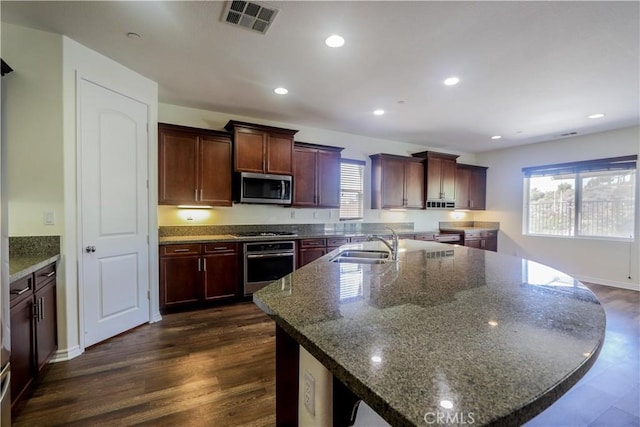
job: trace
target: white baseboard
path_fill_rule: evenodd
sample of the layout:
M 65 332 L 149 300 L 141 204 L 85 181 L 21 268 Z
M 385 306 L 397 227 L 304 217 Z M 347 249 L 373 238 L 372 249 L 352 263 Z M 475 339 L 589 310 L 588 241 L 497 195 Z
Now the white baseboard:
M 162 320 L 162 317 L 160 313 L 158 312 L 154 313 L 153 313 L 150 321 L 149 322 L 149 323 L 153 323 L 158 322 Z
M 630 290 L 636 291 L 640 291 L 640 285 L 635 283 L 628 283 L 613 281 L 597 278 L 578 276 L 576 274 L 575 278 L 582 282 L 586 282 L 608 286 Z
M 79 356 L 83 353 L 79 346 L 75 346 L 68 349 L 58 349 L 52 358 L 50 363 L 54 363 L 63 361 L 67 361 Z

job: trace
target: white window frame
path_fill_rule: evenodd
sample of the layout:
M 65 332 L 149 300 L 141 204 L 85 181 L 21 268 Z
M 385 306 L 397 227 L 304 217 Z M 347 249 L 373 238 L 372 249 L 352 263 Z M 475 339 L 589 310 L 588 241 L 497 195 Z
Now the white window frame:
M 358 160 L 348 159 L 342 158 L 340 166 L 340 207 L 339 218 L 341 221 L 354 220 L 361 220 L 364 216 L 364 171 L 366 162 Z M 356 203 L 352 202 L 355 197 Z M 355 186 L 353 181 L 360 181 L 355 183 Z
M 568 163 L 523 168 L 524 177 L 523 206 L 523 235 L 565 238 L 598 239 L 631 241 L 635 239 L 637 226 L 635 213 L 638 208 L 637 192 L 637 171 L 636 167 L 637 155 Z M 609 173 L 613 175 L 625 171 L 632 171 L 634 188 L 633 195 L 631 216 L 633 223 L 631 235 L 627 237 L 603 234 L 599 235 L 592 233 L 585 234 L 582 229 L 583 189 L 583 180 L 597 174 L 607 175 Z M 531 178 L 544 176 L 552 176 L 573 180 L 574 198 L 571 208 L 573 212 L 573 224 L 568 234 L 535 233 L 531 232 L 530 204 Z

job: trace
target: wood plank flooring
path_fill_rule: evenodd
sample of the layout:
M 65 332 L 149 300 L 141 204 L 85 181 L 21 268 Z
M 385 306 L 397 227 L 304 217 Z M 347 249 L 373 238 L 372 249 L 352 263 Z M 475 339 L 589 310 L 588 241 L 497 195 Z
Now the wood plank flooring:
M 165 315 L 162 322 L 143 326 L 90 348 L 76 359 L 51 365 L 42 381 L 36 388 L 29 399 L 19 406 L 14 426 L 85 426 L 89 425 L 210 426 L 275 426 L 275 328 L 273 322 L 250 302 L 235 305 L 193 312 Z M 597 362 L 582 380 L 555 404 L 529 422 L 526 426 L 639 426 L 640 399 L 638 392 L 640 381 L 639 355 L 640 293 L 614 288 L 589 284 L 607 310 L 607 334 L 605 344 Z

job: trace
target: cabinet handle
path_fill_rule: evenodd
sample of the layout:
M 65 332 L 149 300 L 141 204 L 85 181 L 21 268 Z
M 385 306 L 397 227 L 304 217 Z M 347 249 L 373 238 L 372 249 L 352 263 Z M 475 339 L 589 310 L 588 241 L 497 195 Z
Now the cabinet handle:
M 195 191 L 194 200 L 197 201 L 198 201 L 198 190 L 196 187 Z
M 181 252 L 189 252 L 189 249 L 174 249 L 173 251 L 174 253 Z
M 33 303 L 33 313 L 32 317 L 35 319 L 39 319 L 39 301 L 35 303 Z
M 40 307 L 39 308 L 39 315 L 38 319 L 39 321 L 44 320 L 44 297 L 42 297 L 41 299 L 40 297 L 39 303 Z
M 41 277 L 53 277 L 51 276 L 55 275 L 55 271 L 53 271 L 47 274 L 42 274 Z
M 199 272 L 203 271 L 201 269 L 201 258 L 199 258 L 198 261 L 198 272 Z
M 204 272 L 208 271 L 206 269 L 206 259 L 203 259 L 203 270 Z
M 227 247 L 223 247 L 225 246 L 221 247 L 215 247 L 212 249 L 217 250 L 227 250 Z
M 11 290 L 11 292 L 10 293 L 14 295 L 21 295 L 30 289 L 30 286 L 27 287 L 21 290 Z
M 200 196 L 199 201 L 202 201 L 203 199 L 203 190 L 201 187 L 200 192 Z

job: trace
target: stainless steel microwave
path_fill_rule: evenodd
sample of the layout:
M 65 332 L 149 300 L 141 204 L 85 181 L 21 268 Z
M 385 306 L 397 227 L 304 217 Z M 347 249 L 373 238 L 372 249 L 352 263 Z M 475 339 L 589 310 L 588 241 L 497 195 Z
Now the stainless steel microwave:
M 292 177 L 287 175 L 262 174 L 256 173 L 242 172 L 240 175 L 240 192 L 239 203 L 273 204 L 290 205 L 292 202 Z

